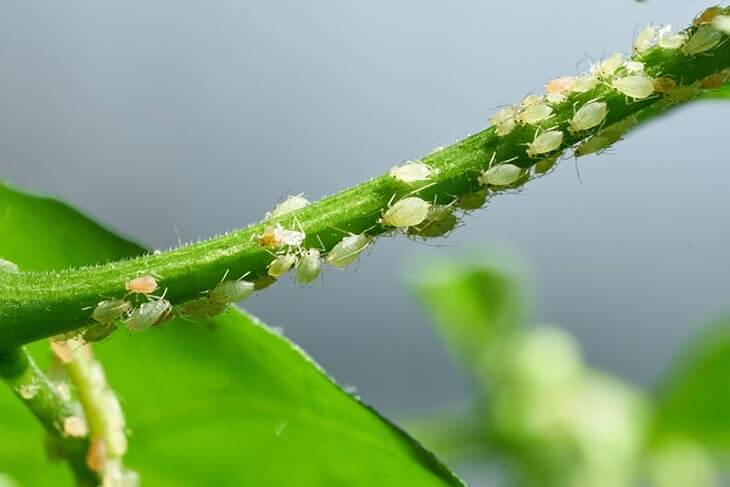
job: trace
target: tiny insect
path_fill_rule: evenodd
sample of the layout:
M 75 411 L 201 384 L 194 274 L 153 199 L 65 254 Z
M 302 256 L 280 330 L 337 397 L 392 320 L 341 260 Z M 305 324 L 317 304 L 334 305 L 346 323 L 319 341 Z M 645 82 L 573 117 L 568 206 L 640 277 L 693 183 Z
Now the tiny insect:
M 103 471 L 107 461 L 107 453 L 104 439 L 98 438 L 91 441 L 91 442 L 86 455 L 86 464 L 93 472 L 101 472 Z
M 126 289 L 131 294 L 139 294 L 148 295 L 154 292 L 158 288 L 158 284 L 155 278 L 151 275 L 145 275 L 131 279 L 124 284 Z
M 332 248 L 326 255 L 325 260 L 328 264 L 339 268 L 343 268 L 357 260 L 359 256 L 373 241 L 373 237 L 365 234 L 350 235 L 345 237 Z
M 2 272 L 13 273 L 19 273 L 19 268 L 15 263 L 5 259 L 0 258 L 0 273 Z
M 720 15 L 713 20 L 712 25 L 715 29 L 726 34 L 730 34 L 730 16 L 726 15 Z
M 676 81 L 671 78 L 665 77 L 660 77 L 653 80 L 654 89 L 656 92 L 664 94 L 676 89 L 677 85 Z
M 568 93 L 572 90 L 575 80 L 576 79 L 572 77 L 568 76 L 566 77 L 562 77 L 551 80 L 545 85 L 545 90 L 548 95 L 555 94 L 561 94 Z
M 550 171 L 555 165 L 560 157 L 561 157 L 562 153 L 559 153 L 539 161 L 534 165 L 536 174 L 544 174 Z
M 595 153 L 599 153 L 607 149 L 616 142 L 620 140 L 625 133 L 632 127 L 638 123 L 637 117 L 631 116 L 605 128 L 596 134 L 587 139 L 576 148 L 572 154 L 576 157 L 581 157 Z
M 116 331 L 118 327 L 115 323 L 112 322 L 108 323 L 97 323 L 89 326 L 84 332 L 82 336 L 83 340 L 88 343 L 92 343 L 102 341 Z
M 421 224 L 408 228 L 407 234 L 427 238 L 439 237 L 448 234 L 456 227 L 458 220 L 454 212 L 453 207 L 446 205 L 434 205 L 430 209 L 426 218 Z
M 268 269 L 268 275 L 275 278 L 278 278 L 287 273 L 295 264 L 297 260 L 296 256 L 292 254 L 284 254 L 278 256 L 269 264 Z
M 700 81 L 700 85 L 702 89 L 712 89 L 717 88 L 721 86 L 730 80 L 730 71 L 724 70 L 717 73 L 708 76 L 704 78 Z
M 504 163 L 502 164 L 495 165 L 482 172 L 478 179 L 481 184 L 490 186 L 503 187 L 512 185 L 520 180 L 527 173 L 526 170 L 513 164 Z
M 194 319 L 205 321 L 217 316 L 225 311 L 229 304 L 225 302 L 214 301 L 207 296 L 186 302 L 178 306 L 178 311 L 184 316 Z
M 303 251 L 296 265 L 296 278 L 299 283 L 304 284 L 308 284 L 316 280 L 320 273 L 321 267 L 320 250 L 313 248 Z
M 577 93 L 584 93 L 592 90 L 596 87 L 598 83 L 598 79 L 596 75 L 592 74 L 587 74 L 575 78 L 572 86 L 571 91 Z
M 98 303 L 94 309 L 91 316 L 93 319 L 99 323 L 106 324 L 110 323 L 121 317 L 131 309 L 132 305 L 127 300 L 121 299 L 116 300 L 105 300 Z
M 400 166 L 394 167 L 390 170 L 390 175 L 396 180 L 403 183 L 410 184 L 430 179 L 435 171 L 425 164 L 419 161 L 407 161 L 406 163 Z
M 40 389 L 40 385 L 33 383 L 29 384 L 25 384 L 16 389 L 18 394 L 26 401 L 34 398 L 37 394 Z
M 483 189 L 481 190 L 463 195 L 458 198 L 455 204 L 456 207 L 465 210 L 474 210 L 483 207 L 486 203 L 489 193 L 487 189 Z
M 716 18 L 723 13 L 722 7 L 716 5 L 708 8 L 699 13 L 693 20 L 692 24 L 695 26 L 699 26 L 713 23 Z
M 301 194 L 296 195 L 290 195 L 282 202 L 276 205 L 274 209 L 266 214 L 266 218 L 273 218 L 281 216 L 303 208 L 309 205 L 311 203 Z
M 658 33 L 657 27 L 649 25 L 638 34 L 634 41 L 633 46 L 633 51 L 638 54 L 644 52 L 649 49 L 655 45 Z
M 399 228 L 404 228 L 420 224 L 424 221 L 431 206 L 429 202 L 417 197 L 406 197 L 390 205 L 384 213 L 380 221 L 383 225 Z
M 693 35 L 689 39 L 681 48 L 682 52 L 687 55 L 696 55 L 707 51 L 717 46 L 722 41 L 724 37 L 723 33 L 717 30 L 713 27 L 709 25 L 703 25 L 697 29 Z
M 575 134 L 579 132 L 591 129 L 601 124 L 605 121 L 608 111 L 607 103 L 598 101 L 594 101 L 585 104 L 577 111 L 569 123 L 571 133 Z
M 536 124 L 549 118 L 553 114 L 553 109 L 540 99 L 540 100 L 530 104 L 521 110 L 518 115 L 518 119 L 521 123 L 530 124 Z
M 145 330 L 167 318 L 171 311 L 171 303 L 165 299 L 159 299 L 142 304 L 133 310 L 125 323 L 128 329 L 135 332 Z
M 679 49 L 686 42 L 688 37 L 686 33 L 682 32 L 674 32 L 671 30 L 671 26 L 666 26 L 660 30 L 658 44 L 662 49 L 672 50 Z
M 517 108 L 513 107 L 509 107 L 499 111 L 493 117 L 489 118 L 491 123 L 495 128 L 497 136 L 505 136 L 512 132 L 516 125 Z
M 558 130 L 551 130 L 536 136 L 533 142 L 527 144 L 527 153 L 529 157 L 534 157 L 552 152 L 560 148 L 563 140 L 563 133 Z
M 88 427 L 85 420 L 78 416 L 69 416 L 64 419 L 63 424 L 63 429 L 64 433 L 68 436 L 75 437 L 79 438 L 84 437 L 88 434 Z
M 227 304 L 241 301 L 247 299 L 254 291 L 255 286 L 253 282 L 248 281 L 240 279 L 242 280 L 227 280 L 219 283 L 208 293 L 208 297 L 214 302 Z
M 623 55 L 620 53 L 615 53 L 591 68 L 591 72 L 596 75 L 600 79 L 605 80 L 609 78 L 621 67 L 623 60 Z
M 654 93 L 653 79 L 643 75 L 631 75 L 621 78 L 614 79 L 612 83 L 612 87 L 621 93 L 631 98 L 638 99 L 643 99 L 648 97 Z
M 281 225 L 277 224 L 276 226 L 270 226 L 265 229 L 264 233 L 258 236 L 258 242 L 261 247 L 270 248 L 276 248 L 284 246 L 290 246 L 297 247 L 301 245 L 305 238 L 305 234 L 302 232 L 284 229 Z
M 679 103 L 691 100 L 698 96 L 701 92 L 701 87 L 700 89 L 701 82 L 697 82 L 691 85 L 678 86 L 674 89 L 670 90 L 664 95 L 666 99 L 673 103 Z
M 632 73 L 639 73 L 643 72 L 645 67 L 644 63 L 636 61 L 630 60 L 628 60 L 624 62 L 624 66 L 627 72 Z

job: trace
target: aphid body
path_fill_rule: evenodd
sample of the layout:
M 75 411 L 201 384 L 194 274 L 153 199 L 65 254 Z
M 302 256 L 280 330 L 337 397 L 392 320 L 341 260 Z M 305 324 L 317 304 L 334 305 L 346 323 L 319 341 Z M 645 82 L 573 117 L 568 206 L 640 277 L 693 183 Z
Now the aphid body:
M 726 34 L 730 34 L 730 15 L 720 15 L 713 20 L 712 25 L 715 29 Z
M 491 124 L 495 127 L 496 134 L 499 136 L 505 136 L 512 132 L 516 125 L 517 108 L 513 107 L 508 107 L 497 112 L 490 120 Z
M 623 56 L 619 53 L 615 53 L 606 59 L 602 61 L 598 64 L 592 67 L 591 72 L 599 78 L 604 80 L 610 78 L 622 64 L 623 60 Z
M 279 278 L 290 270 L 295 264 L 297 260 L 296 256 L 292 254 L 284 254 L 278 256 L 269 264 L 268 271 L 268 275 L 274 278 Z
M 587 139 L 576 148 L 573 153 L 575 157 L 582 157 L 591 154 L 600 152 L 610 147 L 611 145 L 620 140 L 625 133 L 638 122 L 635 116 L 630 116 L 605 128 L 596 134 Z
M 5 259 L 0 258 L 0 273 L 4 272 L 11 273 L 17 273 L 19 272 L 19 268 L 15 263 Z
M 539 161 L 534 165 L 536 174 L 544 174 L 551 170 L 555 165 L 558 159 L 563 154 L 559 153 Z
M 643 75 L 631 75 L 625 77 L 614 79 L 612 83 L 612 87 L 621 93 L 631 98 L 638 99 L 643 99 L 648 97 L 654 93 L 653 79 Z
M 99 302 L 92 313 L 91 317 L 99 323 L 106 324 L 111 323 L 121 317 L 131 309 L 132 305 L 126 300 L 121 299 L 117 300 L 106 300 Z
M 284 229 L 281 225 L 277 224 L 276 226 L 270 226 L 265 229 L 264 233 L 258 237 L 258 242 L 260 246 L 267 248 L 278 248 L 286 245 L 296 247 L 300 246 L 303 242 L 305 238 L 305 234 L 302 232 Z
M 699 13 L 693 20 L 693 26 L 699 26 L 713 23 L 714 20 L 723 13 L 722 7 L 716 5 L 708 8 Z
M 672 50 L 679 49 L 687 40 L 687 34 L 683 32 L 674 32 L 671 30 L 671 26 L 668 25 L 661 29 L 659 33 L 658 45 L 663 49 Z
M 179 312 L 185 316 L 195 319 L 202 320 L 208 320 L 224 312 L 230 303 L 215 301 L 206 296 L 186 302 L 179 306 L 178 307 Z
M 664 77 L 654 78 L 653 82 L 654 88 L 656 92 L 664 94 L 669 92 L 677 87 L 677 83 L 672 78 Z
M 309 205 L 311 203 L 301 194 L 297 195 L 290 195 L 282 202 L 276 205 L 276 207 L 270 212 L 266 214 L 267 219 L 281 216 L 303 208 Z
M 640 73 L 644 71 L 644 63 L 636 61 L 630 60 L 628 60 L 624 62 L 624 66 L 626 70 L 630 73 Z
M 717 30 L 713 26 L 707 25 L 701 25 L 695 32 L 681 48 L 683 53 L 687 55 L 696 55 L 707 51 L 717 46 L 723 39 L 723 33 Z
M 321 268 L 320 251 L 314 248 L 310 248 L 302 252 L 296 266 L 296 278 L 299 283 L 304 284 L 308 284 L 316 280 L 320 273 Z
M 228 304 L 238 302 L 247 299 L 254 291 L 254 283 L 246 280 L 227 280 L 217 284 L 208 294 L 209 299 L 215 302 Z
M 431 206 L 429 202 L 417 197 L 406 197 L 392 204 L 383 214 L 381 221 L 382 225 L 402 228 L 417 225 L 424 221 Z
M 441 205 L 434 205 L 430 209 L 426 218 L 422 223 L 416 226 L 409 227 L 407 233 L 410 235 L 414 235 L 426 238 L 430 238 L 442 236 L 453 230 L 458 222 L 458 220 L 451 206 Z
M 125 323 L 127 327 L 130 331 L 142 331 L 164 320 L 169 314 L 171 310 L 171 303 L 165 299 L 160 299 L 144 303 L 134 309 Z
M 595 101 L 596 102 L 590 102 L 582 106 L 574 115 L 570 122 L 570 132 L 575 133 L 591 129 L 599 125 L 605 121 L 608 112 L 607 103 Z
M 537 136 L 532 143 L 527 143 L 527 153 L 529 157 L 534 157 L 552 152 L 556 150 L 561 146 L 563 139 L 563 133 L 558 130 L 550 130 Z
M 503 163 L 494 166 L 482 172 L 478 179 L 481 184 L 491 186 L 503 187 L 512 185 L 521 179 L 526 173 L 525 169 L 512 164 Z
M 521 110 L 518 116 L 519 121 L 526 124 L 536 124 L 550 117 L 554 110 L 543 101 L 540 100 L 530 104 Z
M 596 87 L 598 83 L 598 77 L 594 74 L 587 74 L 575 78 L 572 86 L 571 91 L 577 93 L 584 93 L 592 90 Z
M 88 343 L 98 342 L 106 338 L 110 335 L 117 330 L 117 325 L 113 322 L 108 323 L 97 323 L 90 326 L 86 329 L 82 336 L 83 340 Z
M 364 234 L 357 234 L 351 235 L 345 237 L 330 250 L 325 258 L 327 263 L 336 267 L 341 268 L 345 267 L 358 259 L 359 255 L 369 246 L 374 237 Z
M 425 164 L 419 161 L 408 161 L 401 166 L 393 167 L 390 172 L 390 175 L 396 180 L 403 183 L 410 184 L 430 179 L 434 172 L 435 171 Z
M 158 284 L 155 278 L 151 274 L 134 278 L 126 282 L 125 285 L 127 291 L 132 294 L 141 294 L 148 295 L 154 292 L 158 288 Z
M 656 42 L 658 31 L 655 26 L 649 25 L 643 30 L 638 34 L 634 41 L 633 47 L 634 53 L 642 53 L 647 50 L 654 46 Z

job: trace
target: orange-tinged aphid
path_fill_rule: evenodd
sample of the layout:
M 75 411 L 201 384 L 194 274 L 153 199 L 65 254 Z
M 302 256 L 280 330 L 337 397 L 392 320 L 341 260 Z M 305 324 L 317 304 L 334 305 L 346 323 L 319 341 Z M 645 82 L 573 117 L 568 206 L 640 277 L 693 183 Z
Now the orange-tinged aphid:
M 723 9 L 719 5 L 715 5 L 704 10 L 697 15 L 693 20 L 693 25 L 698 26 L 712 23 L 715 19 L 717 17 L 723 13 Z
M 677 85 L 676 81 L 671 78 L 665 77 L 654 78 L 653 82 L 654 88 L 656 92 L 664 94 L 676 89 Z
M 128 292 L 132 294 L 141 294 L 148 295 L 154 292 L 158 288 L 158 284 L 155 278 L 150 275 L 146 275 L 137 277 L 130 280 L 125 283 L 125 287 Z
M 106 447 L 102 439 L 94 439 L 91 443 L 87 452 L 86 461 L 87 466 L 94 472 L 102 472 L 106 463 L 107 457 Z
M 730 80 L 730 72 L 726 71 L 722 71 L 706 77 L 702 79 L 700 84 L 701 88 L 706 89 L 712 89 L 717 88 L 721 86 Z
M 545 86 L 546 93 L 549 95 L 552 94 L 562 94 L 566 92 L 570 92 L 572 90 L 575 80 L 573 77 L 561 77 L 549 81 Z

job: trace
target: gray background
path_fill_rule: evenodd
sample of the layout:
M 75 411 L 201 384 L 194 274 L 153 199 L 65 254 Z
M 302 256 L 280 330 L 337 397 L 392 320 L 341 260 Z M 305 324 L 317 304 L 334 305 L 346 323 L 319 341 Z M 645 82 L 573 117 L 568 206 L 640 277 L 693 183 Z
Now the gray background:
M 704 4 L 700 2 L 474 1 L 172 1 L 87 2 L 38 0 L 0 4 L 0 175 L 15 184 L 62 197 L 118 230 L 158 249 L 186 241 L 256 222 L 281 196 L 302 191 L 313 200 L 364 180 L 407 158 L 415 157 L 484 127 L 496 106 L 516 101 L 551 77 L 572 73 L 614 50 L 628 50 L 633 34 L 650 21 L 684 26 Z M 528 186 L 522 194 L 496 199 L 438 248 L 399 239 L 382 240 L 355 270 L 328 271 L 321 282 L 305 290 L 287 280 L 249 301 L 248 308 L 298 342 L 342 382 L 356 386 L 364 398 L 395 418 L 433 412 L 465 402 L 470 386 L 448 356 L 395 270 L 413 253 L 440 255 L 480 244 L 501 243 L 524 255 L 535 274 L 540 319 L 569 328 L 580 339 L 589 362 L 646 385 L 656 380 L 684 339 L 711 317 L 726 308 L 729 276 L 727 107 L 707 102 L 681 111 L 631 136 L 610 154 L 581 160 L 582 185 L 571 162 L 565 162 L 554 174 Z

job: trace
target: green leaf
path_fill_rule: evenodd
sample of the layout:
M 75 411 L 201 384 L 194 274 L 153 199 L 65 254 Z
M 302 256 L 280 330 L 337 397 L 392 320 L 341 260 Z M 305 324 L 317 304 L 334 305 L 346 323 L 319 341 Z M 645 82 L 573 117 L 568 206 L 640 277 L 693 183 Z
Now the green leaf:
M 411 287 L 424 305 L 456 354 L 469 367 L 477 366 L 485 350 L 526 322 L 530 303 L 525 299 L 523 271 L 515 258 L 505 253 L 476 252 L 471 256 L 416 263 L 408 274 Z
M 132 434 L 126 463 L 140 472 L 144 484 L 158 486 L 205 485 L 314 485 L 461 485 L 460 481 L 412 438 L 338 387 L 302 350 L 242 311 L 232 310 L 206 326 L 177 319 L 152 332 L 136 335 L 120 332 L 95 347 L 124 406 Z M 46 270 L 93 263 L 140 254 L 143 249 L 112 234 L 60 202 L 24 195 L 0 184 L 0 255 L 17 263 L 23 269 Z M 29 486 L 70 484 L 70 476 L 60 466 L 48 464 L 43 457 L 41 429 L 8 390 L 0 395 L 0 468 Z M 37 356 L 47 345 L 40 343 L 32 346 Z
M 712 447 L 730 451 L 730 316 L 718 320 L 710 329 L 704 330 L 696 337 L 679 357 L 663 381 L 658 393 L 656 432 L 659 437 L 674 436 L 685 437 Z

